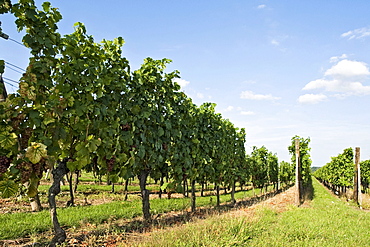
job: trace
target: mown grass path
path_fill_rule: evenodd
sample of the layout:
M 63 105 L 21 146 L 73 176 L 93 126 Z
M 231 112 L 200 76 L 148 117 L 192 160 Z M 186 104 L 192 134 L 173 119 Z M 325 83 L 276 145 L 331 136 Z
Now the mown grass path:
M 146 235 L 139 236 L 121 245 L 150 246 L 321 246 L 370 246 L 370 212 L 360 210 L 350 205 L 346 202 L 334 196 L 314 179 L 313 183 L 314 197 L 312 201 L 299 207 L 294 206 L 289 198 L 284 198 L 284 194 L 278 195 L 281 199 L 268 201 L 252 209 L 244 209 L 239 212 L 232 212 L 202 220 L 183 226 L 156 232 Z M 277 202 L 282 202 L 280 206 L 276 208 Z M 285 197 L 292 196 L 286 192 Z M 282 204 L 286 201 L 284 210 Z

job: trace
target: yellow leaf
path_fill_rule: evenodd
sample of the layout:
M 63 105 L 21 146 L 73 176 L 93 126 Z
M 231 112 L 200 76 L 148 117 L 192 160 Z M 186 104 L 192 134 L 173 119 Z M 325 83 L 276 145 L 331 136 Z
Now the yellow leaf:
M 40 143 L 33 142 L 30 144 L 32 145 L 27 148 L 25 156 L 34 164 L 39 163 L 42 158 L 46 158 L 47 156 L 47 152 L 46 147 L 45 145 Z

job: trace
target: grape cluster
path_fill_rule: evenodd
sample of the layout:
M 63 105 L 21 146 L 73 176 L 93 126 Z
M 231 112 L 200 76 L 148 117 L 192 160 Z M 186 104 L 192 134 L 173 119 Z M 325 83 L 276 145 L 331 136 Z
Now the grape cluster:
M 131 145 L 129 150 L 130 152 L 138 148 L 137 147 L 136 145 L 135 145 Z
M 6 172 L 9 167 L 12 160 L 9 158 L 5 156 L 0 156 L 0 175 L 1 175 Z
M 128 131 L 132 128 L 131 127 L 127 122 L 127 124 L 121 125 L 121 129 L 124 131 Z
M 13 129 L 18 130 L 21 124 L 24 120 L 25 117 L 24 114 L 20 114 L 15 117 L 13 117 L 10 119 L 12 124 Z
M 22 161 L 21 163 L 17 164 L 16 168 L 20 170 L 21 178 L 21 183 L 23 183 L 27 182 L 30 178 L 32 174 L 34 174 L 38 177 L 40 178 L 42 177 L 42 173 L 46 170 L 46 164 L 43 158 L 41 161 L 35 164 L 34 164 L 30 162 Z
M 26 182 L 30 179 L 32 172 L 32 163 L 23 161 L 23 162 L 18 163 L 16 166 L 17 169 L 20 170 L 21 178 L 21 183 L 25 183 Z
M 21 149 L 26 149 L 28 146 L 28 142 L 32 134 L 33 130 L 32 128 L 27 128 L 25 129 L 24 129 L 21 135 L 20 142 Z
M 167 151 L 168 149 L 168 145 L 165 143 L 163 143 L 162 146 L 163 150 Z
M 33 171 L 37 177 L 41 178 L 44 171 L 46 171 L 46 163 L 43 157 L 38 163 L 34 164 L 32 164 L 32 167 Z
M 110 159 L 108 159 L 106 163 L 107 163 L 107 168 L 108 172 L 110 172 L 114 169 L 114 165 L 116 161 L 116 157 L 114 156 Z

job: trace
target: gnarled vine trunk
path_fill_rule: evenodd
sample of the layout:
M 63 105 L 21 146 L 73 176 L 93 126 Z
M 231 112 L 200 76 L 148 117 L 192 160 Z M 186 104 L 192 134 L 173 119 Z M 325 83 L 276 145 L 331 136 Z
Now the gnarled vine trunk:
M 70 200 L 67 203 L 68 208 L 70 206 L 74 206 L 74 193 L 73 178 L 73 174 L 72 172 L 69 174 L 67 174 L 67 178 L 69 185 Z
M 205 196 L 204 195 L 204 191 L 205 187 L 204 189 L 205 185 L 204 182 L 201 182 L 201 197 Z
M 124 192 L 125 194 L 124 200 L 127 201 L 128 199 L 128 191 L 129 179 L 126 179 L 125 182 Z
M 68 172 L 67 164 L 67 159 L 62 160 L 64 161 L 58 161 L 57 164 L 58 164 L 56 168 L 52 171 L 53 177 L 53 183 L 49 190 L 48 198 L 49 200 L 50 212 L 54 230 L 54 236 L 50 244 L 53 247 L 64 242 L 66 238 L 66 234 L 65 232 L 61 227 L 58 220 L 57 215 L 56 208 L 57 210 L 55 197 L 60 193 L 60 184 L 63 178 Z
M 76 170 L 75 173 L 75 182 L 73 190 L 74 194 L 75 193 L 77 192 L 78 184 L 79 184 L 80 170 Z
M 219 207 L 220 205 L 220 187 L 217 183 L 216 188 L 216 206 Z
M 191 211 L 194 212 L 196 211 L 196 201 L 195 186 L 195 180 L 192 180 L 191 183 Z
M 149 194 L 149 190 L 146 189 L 147 178 L 149 174 L 149 170 L 144 169 L 144 170 L 141 171 L 139 178 L 140 182 L 140 186 L 142 199 L 142 209 L 144 220 L 147 222 L 149 222 L 151 218 L 150 209 Z
M 162 192 L 163 194 L 162 187 L 164 183 L 163 175 L 162 177 L 161 175 L 160 182 L 159 197 L 161 200 L 162 196 Z
M 235 196 L 235 184 L 236 184 L 234 180 L 232 183 L 231 198 L 232 205 L 234 205 L 236 203 Z

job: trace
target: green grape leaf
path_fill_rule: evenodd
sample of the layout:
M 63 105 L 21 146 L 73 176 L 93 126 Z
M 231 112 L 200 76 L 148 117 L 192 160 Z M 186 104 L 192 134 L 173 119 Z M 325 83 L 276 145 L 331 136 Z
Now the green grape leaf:
M 164 135 L 164 131 L 163 128 L 159 127 L 158 132 L 158 136 L 160 137 Z
M 19 188 L 17 183 L 16 183 L 12 180 L 2 180 L 4 181 L 0 181 L 0 192 L 2 197 L 4 198 L 8 198 L 13 196 L 17 194 Z
M 43 9 L 45 12 L 49 12 L 50 10 L 51 5 L 50 2 L 44 2 L 42 5 Z
M 10 148 L 17 143 L 17 135 L 14 133 L 0 133 L 0 146 L 5 149 L 9 149 Z
M 77 156 L 81 157 L 86 156 L 88 156 L 90 152 L 89 151 L 88 147 L 86 146 L 86 142 L 81 142 L 77 144 L 75 148 L 77 152 Z
M 138 115 L 140 113 L 141 109 L 139 105 L 136 105 L 131 108 L 131 112 L 136 115 Z
M 38 185 L 39 179 L 34 176 L 32 176 L 30 180 L 30 181 L 27 192 L 28 197 L 30 197 L 31 198 L 36 196 L 38 192 Z
M 170 188 L 170 183 L 167 182 L 163 183 L 163 185 L 159 188 L 162 190 L 167 190 L 165 189 Z
M 109 175 L 109 181 L 111 181 L 113 183 L 117 183 L 119 180 L 119 176 L 116 174 L 111 174 L 113 175 Z

